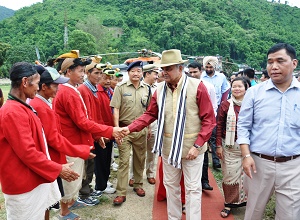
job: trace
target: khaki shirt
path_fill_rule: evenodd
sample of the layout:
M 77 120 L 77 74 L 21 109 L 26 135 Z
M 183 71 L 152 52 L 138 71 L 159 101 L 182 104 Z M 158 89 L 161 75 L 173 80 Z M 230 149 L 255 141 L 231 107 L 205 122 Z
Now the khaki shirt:
M 151 96 L 151 91 L 145 83 L 141 82 L 138 88 L 136 89 L 129 79 L 128 81 L 116 86 L 110 105 L 112 107 L 119 109 L 119 122 L 124 123 L 122 124 L 128 125 L 133 122 L 133 121 L 144 113 L 150 102 Z

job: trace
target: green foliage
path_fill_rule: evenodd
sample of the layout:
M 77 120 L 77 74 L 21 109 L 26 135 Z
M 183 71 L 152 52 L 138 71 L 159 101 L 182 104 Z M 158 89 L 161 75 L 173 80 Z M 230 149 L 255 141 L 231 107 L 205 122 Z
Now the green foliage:
M 223 57 L 227 57 L 235 63 L 245 63 L 258 69 L 265 68 L 266 64 L 266 51 L 274 44 L 280 42 L 287 42 L 294 46 L 300 52 L 300 30 L 294 25 L 300 23 L 300 8 L 270 3 L 265 0 L 217 0 L 213 1 L 207 0 L 154 0 L 150 1 L 142 0 L 131 1 L 127 0 L 95 0 L 91 1 L 85 0 L 46 0 L 42 2 L 16 11 L 15 15 L 0 22 L 0 41 L 12 45 L 5 55 L 5 65 L 9 66 L 16 60 L 23 60 L 34 61 L 35 57 L 34 48 L 38 46 L 43 62 L 71 49 L 80 49 L 81 55 L 104 53 L 116 51 L 123 52 L 133 52 L 143 48 L 147 48 L 159 52 L 166 49 L 176 48 L 181 50 L 183 54 L 194 56 L 219 54 Z M 64 27 L 67 23 L 69 36 L 68 49 L 64 48 Z M 117 58 L 113 58 L 113 62 L 120 62 Z
M 6 55 L 7 50 L 9 50 L 11 46 L 10 45 L 6 43 L 0 42 L 0 66 L 2 66 L 4 62 Z
M 15 12 L 14 10 L 1 6 L 0 7 L 0 21 L 2 20 L 13 16 Z
M 96 40 L 94 36 L 81 30 L 74 30 L 70 35 L 69 47 L 72 48 L 79 50 L 81 55 L 88 55 L 96 52 Z

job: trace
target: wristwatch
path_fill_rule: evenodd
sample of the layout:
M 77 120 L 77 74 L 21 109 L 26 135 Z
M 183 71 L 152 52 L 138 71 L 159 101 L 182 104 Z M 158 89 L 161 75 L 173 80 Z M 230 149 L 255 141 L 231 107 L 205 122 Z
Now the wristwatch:
M 200 146 L 196 144 L 192 145 L 197 149 L 200 150 L 201 146 Z
M 248 154 L 244 156 L 243 159 L 243 160 L 249 157 L 252 157 L 250 156 L 252 155 Z

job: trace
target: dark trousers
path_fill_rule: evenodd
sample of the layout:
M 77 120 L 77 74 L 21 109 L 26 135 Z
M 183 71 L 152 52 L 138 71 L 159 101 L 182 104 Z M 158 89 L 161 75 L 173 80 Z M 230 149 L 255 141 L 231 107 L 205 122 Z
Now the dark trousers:
M 209 160 L 208 153 L 208 149 L 204 154 L 204 160 L 203 165 L 202 176 L 201 181 L 202 185 L 204 183 L 209 183 L 208 174 Z
M 95 164 L 95 170 L 94 168 L 95 176 L 95 190 L 99 190 L 101 191 L 105 190 L 107 186 L 107 182 L 109 178 L 110 173 L 111 159 L 111 155 L 112 151 L 113 143 L 111 140 L 110 142 L 106 143 L 106 148 L 104 149 L 97 143 L 95 143 L 95 148 L 94 153 L 95 151 L 96 157 L 94 158 Z
M 81 199 L 85 199 L 89 197 L 91 192 L 92 192 L 91 183 L 93 178 L 94 170 L 94 159 L 87 159 L 89 160 L 85 160 L 85 164 L 86 178 L 82 180 L 82 187 L 79 192 L 79 196 Z
M 213 165 L 214 164 L 218 164 L 220 163 L 219 160 L 218 156 L 216 154 L 216 125 L 212 132 L 211 136 L 208 142 L 210 146 L 212 154 Z

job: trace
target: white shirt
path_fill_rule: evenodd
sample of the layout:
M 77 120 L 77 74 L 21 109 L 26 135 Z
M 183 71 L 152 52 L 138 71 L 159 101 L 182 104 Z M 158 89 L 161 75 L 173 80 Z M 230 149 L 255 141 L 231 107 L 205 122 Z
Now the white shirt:
M 214 85 L 204 80 L 202 80 L 203 84 L 204 84 L 208 91 L 208 93 L 210 97 L 213 107 L 215 115 L 216 117 L 217 113 L 217 109 L 218 107 L 216 94 Z

